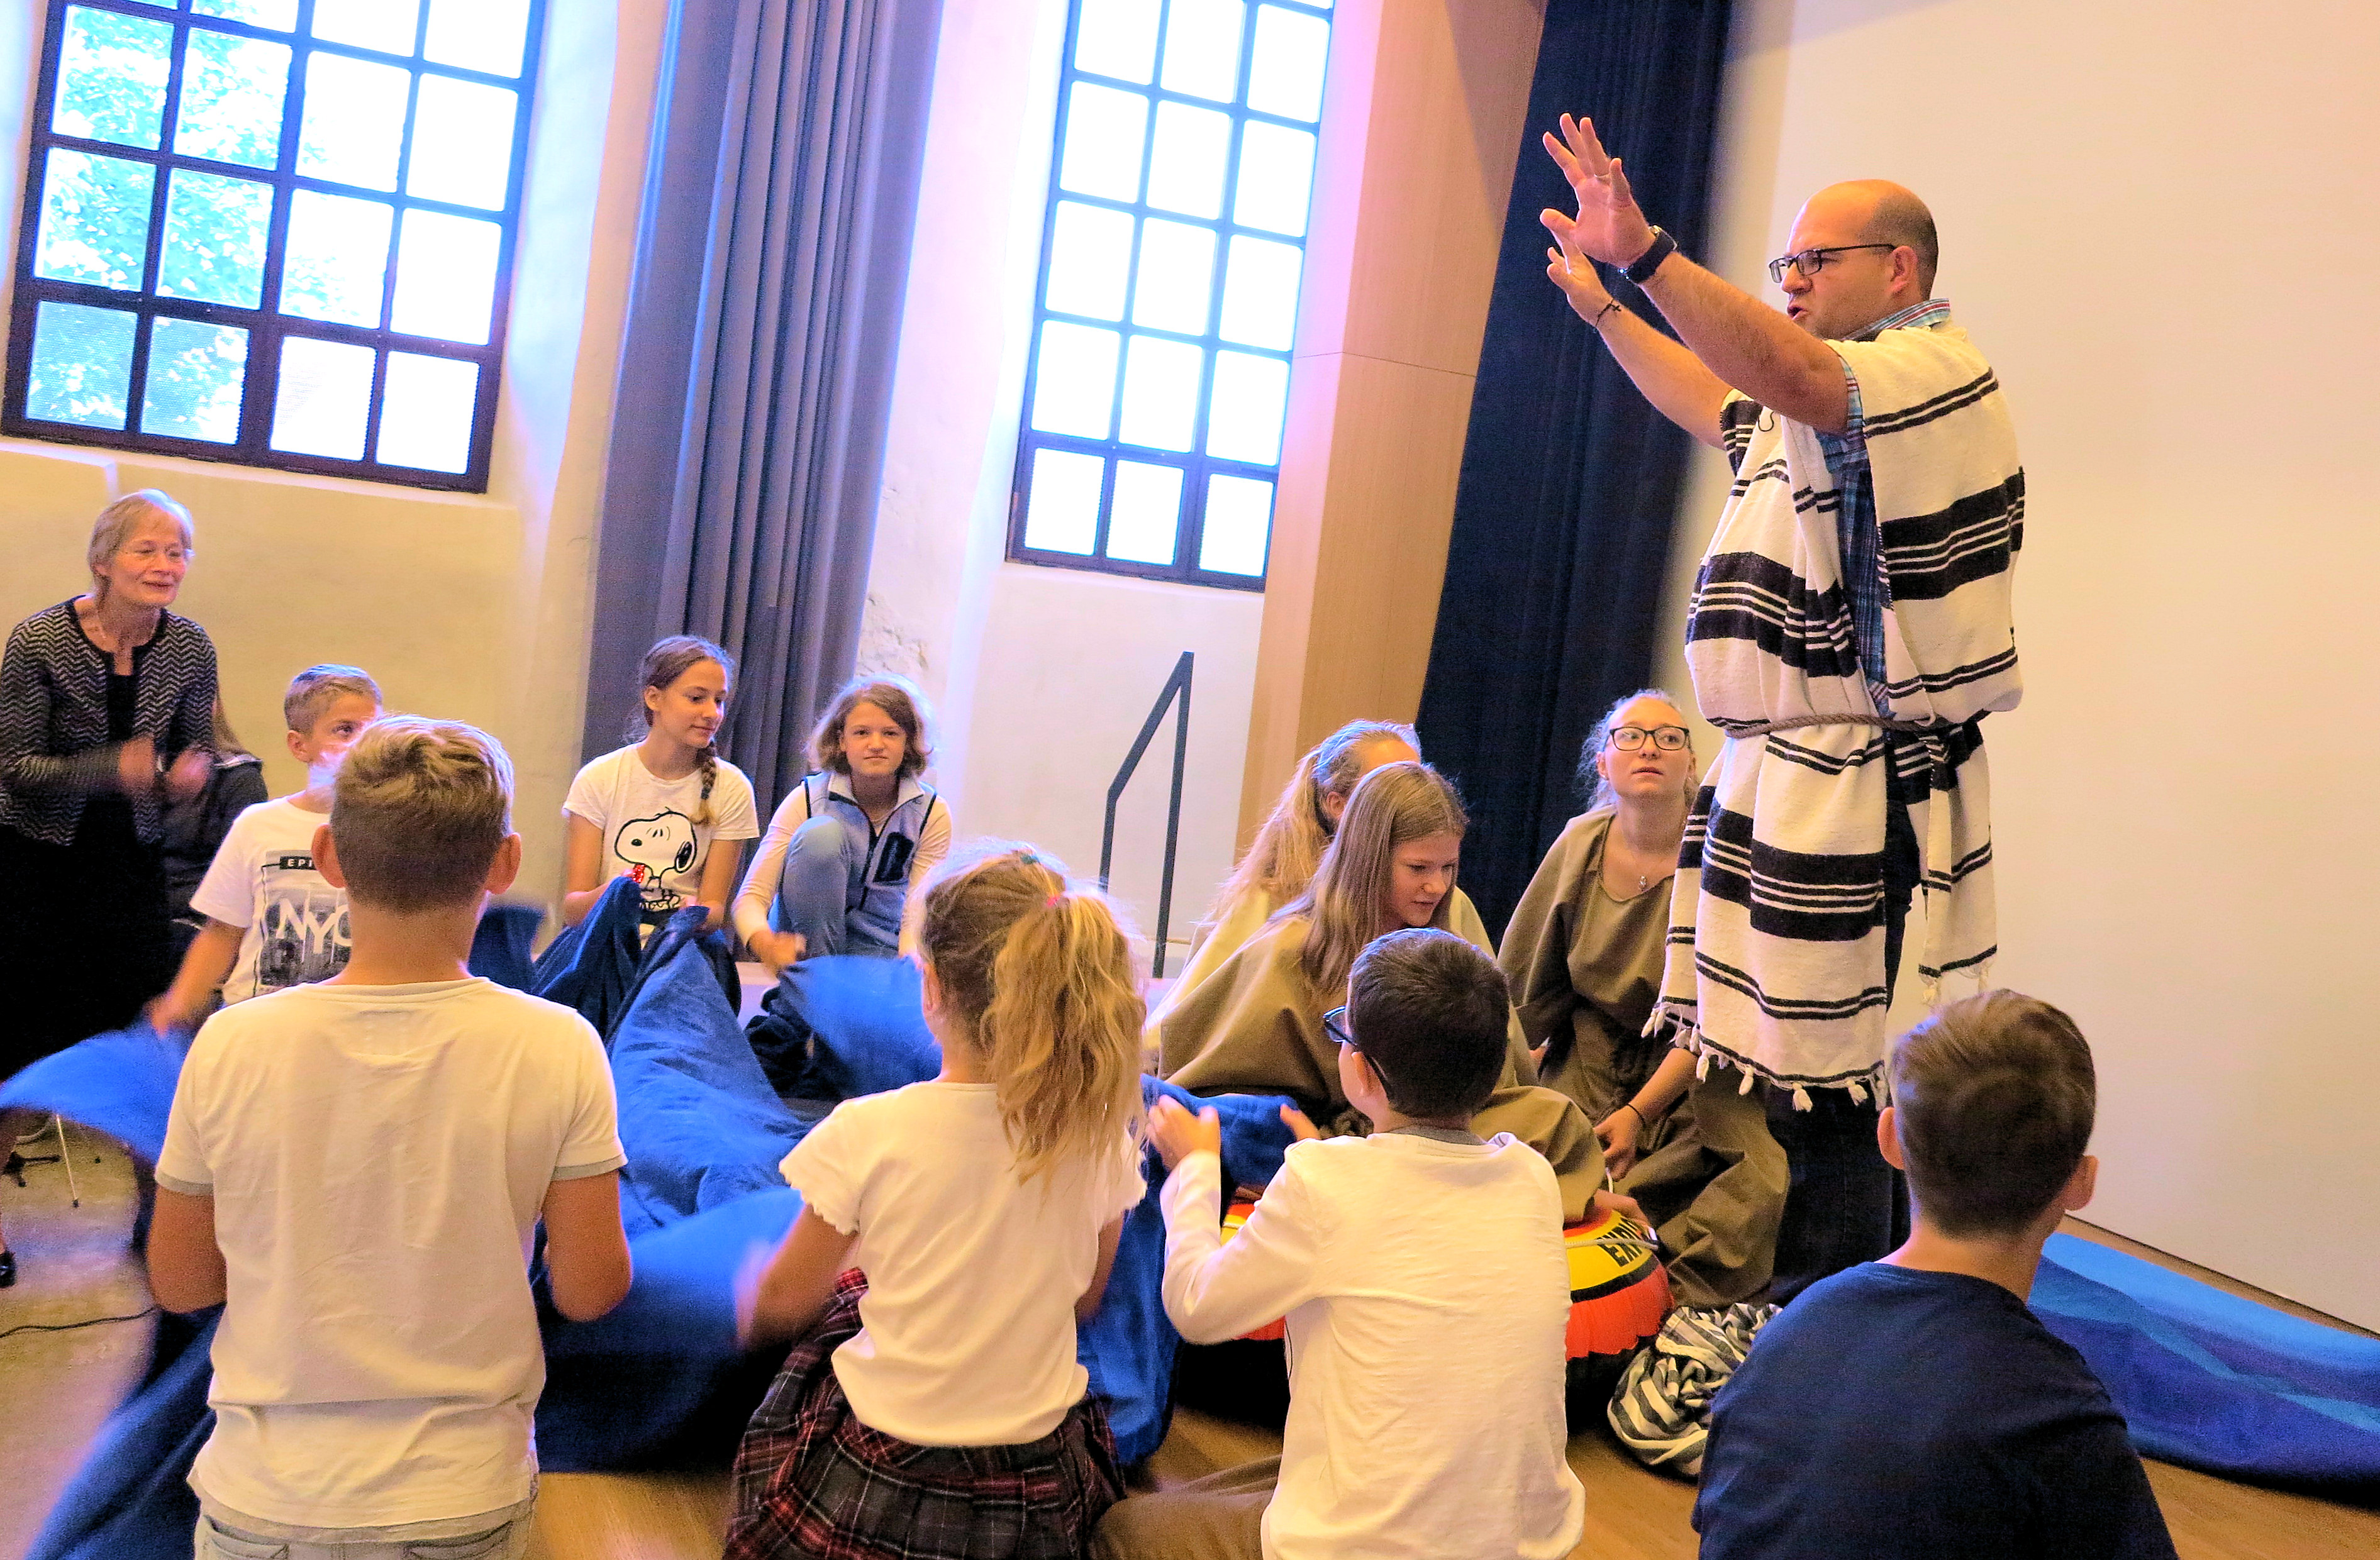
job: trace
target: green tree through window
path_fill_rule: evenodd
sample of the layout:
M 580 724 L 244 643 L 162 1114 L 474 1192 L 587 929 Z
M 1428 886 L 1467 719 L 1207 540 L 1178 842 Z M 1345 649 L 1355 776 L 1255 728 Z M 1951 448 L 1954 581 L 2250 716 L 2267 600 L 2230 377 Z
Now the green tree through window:
M 31 147 L 0 425 L 16 434 L 436 487 L 484 490 L 541 10 L 532 0 L 52 0 Z

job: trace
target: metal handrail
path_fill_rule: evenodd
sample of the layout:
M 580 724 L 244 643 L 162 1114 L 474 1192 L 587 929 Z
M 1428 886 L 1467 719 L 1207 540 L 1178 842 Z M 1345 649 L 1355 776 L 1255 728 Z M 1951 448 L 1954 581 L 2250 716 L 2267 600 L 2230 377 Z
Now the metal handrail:
M 1157 916 L 1152 976 L 1163 978 L 1184 778 L 1194 653 L 1183 651 L 1132 747 L 1108 790 L 1098 880 L 1103 892 L 1109 888 L 1119 801 L 1161 723 L 1170 704 L 1177 710 L 1171 788 Z

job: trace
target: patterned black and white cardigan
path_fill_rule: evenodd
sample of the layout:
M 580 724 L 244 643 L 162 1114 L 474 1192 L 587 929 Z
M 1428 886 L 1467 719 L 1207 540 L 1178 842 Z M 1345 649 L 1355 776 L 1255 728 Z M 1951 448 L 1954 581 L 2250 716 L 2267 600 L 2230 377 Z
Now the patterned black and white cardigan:
M 82 631 L 71 599 L 25 618 L 10 633 L 0 666 L 0 824 L 35 840 L 59 845 L 71 844 L 86 797 L 117 789 L 116 746 L 108 737 L 107 684 L 111 659 Z M 136 684 L 135 733 L 152 738 L 161 757 L 168 764 L 184 750 L 212 748 L 212 709 L 218 688 L 215 649 L 202 627 L 170 611 L 162 614 L 156 635 L 132 653 Z M 154 792 L 133 795 L 131 804 L 139 838 L 152 844 L 163 837 L 164 805 Z

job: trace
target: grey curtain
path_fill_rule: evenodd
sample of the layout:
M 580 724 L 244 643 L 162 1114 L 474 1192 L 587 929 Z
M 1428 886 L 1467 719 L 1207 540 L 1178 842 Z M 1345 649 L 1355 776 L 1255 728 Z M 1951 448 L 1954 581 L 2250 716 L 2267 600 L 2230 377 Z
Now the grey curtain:
M 584 752 L 589 757 L 619 744 L 640 657 L 654 638 L 685 632 L 716 639 L 741 663 L 722 746 L 751 777 L 764 813 L 800 773 L 806 728 L 853 664 L 865 591 L 941 0 L 674 0 L 662 67 L 602 506 Z

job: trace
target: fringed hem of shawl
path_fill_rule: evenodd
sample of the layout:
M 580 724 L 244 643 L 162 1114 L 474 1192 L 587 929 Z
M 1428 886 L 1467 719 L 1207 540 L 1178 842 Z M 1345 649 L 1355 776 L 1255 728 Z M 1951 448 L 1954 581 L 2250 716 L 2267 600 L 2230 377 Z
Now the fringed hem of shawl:
M 1880 1107 L 1891 1104 L 1888 1071 L 1881 1059 L 1871 1068 L 1824 1078 L 1779 1073 L 1707 1035 L 1698 1023 L 1694 1003 L 1664 998 L 1657 1002 L 1642 1034 L 1697 1057 L 1696 1078 L 1706 1078 L 1715 1058 L 1744 1074 L 1743 1092 L 1748 1092 L 1755 1078 L 1791 1091 L 1796 1110 L 1812 1109 L 1811 1089 L 1835 1088 L 1846 1091 L 1856 1104 L 1873 1098 Z M 1922 998 L 1929 1011 L 1942 1005 L 1942 983 L 1954 975 L 1973 982 L 1975 991 L 1989 989 L 1991 968 L 1998 951 L 1997 946 L 1941 969 L 1921 964 L 1917 971 Z
M 1828 1088 L 1844 1090 L 1856 1104 L 1874 1099 L 1881 1106 L 1888 1103 L 1888 1082 L 1882 1060 L 1866 1069 L 1825 1078 L 1781 1074 L 1711 1037 L 1702 1030 L 1694 1015 L 1694 1004 L 1664 999 L 1657 1004 L 1644 1033 L 1697 1057 L 1696 1079 L 1706 1079 L 1715 1060 L 1736 1069 L 1743 1077 L 1741 1092 L 1749 1092 L 1755 1078 L 1791 1093 L 1795 1109 L 1806 1111 L 1814 1107 L 1810 1090 Z

